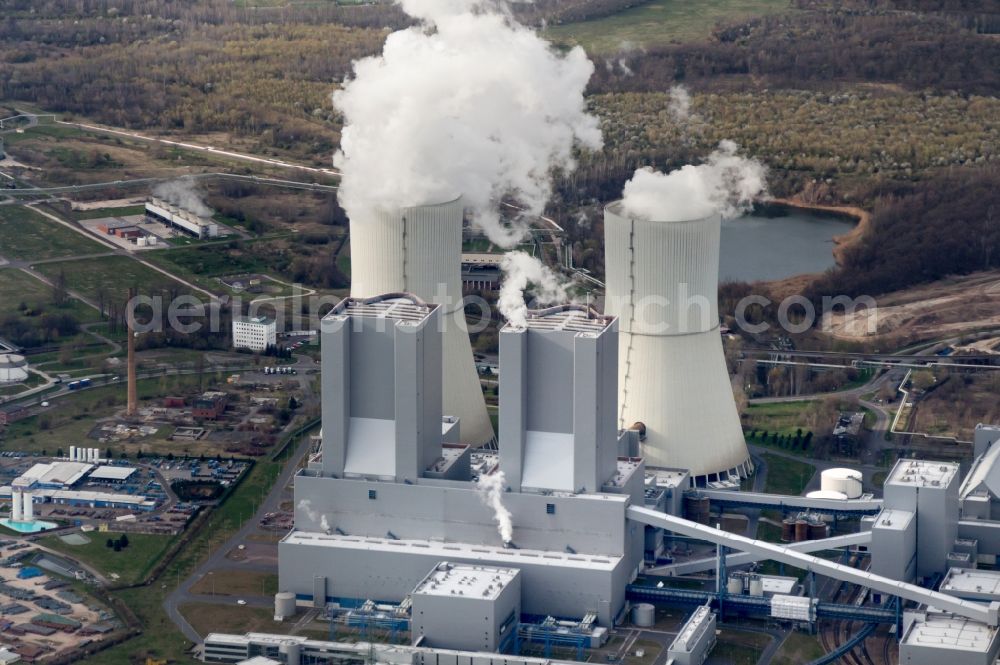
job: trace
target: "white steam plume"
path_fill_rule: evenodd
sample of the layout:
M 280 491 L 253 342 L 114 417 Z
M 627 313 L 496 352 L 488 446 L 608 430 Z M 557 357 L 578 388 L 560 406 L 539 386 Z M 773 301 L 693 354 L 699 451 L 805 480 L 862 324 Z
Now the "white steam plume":
M 342 175 L 339 199 L 353 222 L 370 222 L 374 211 L 447 201 L 461 194 L 475 221 L 495 243 L 509 246 L 522 236 L 501 226 L 497 205 L 504 196 L 514 198 L 529 215 L 540 215 L 551 194 L 551 174 L 554 168 L 574 169 L 573 150 L 577 145 L 596 150 L 603 146 L 598 120 L 587 112 L 583 93 L 594 67 L 580 47 L 560 55 L 549 44 L 494 6 L 472 0 L 400 0 L 404 10 L 423 24 L 388 35 L 382 54 L 354 62 L 354 74 L 332 98 L 345 120 L 340 149 L 333 158 Z
M 311 501 L 307 499 L 302 499 L 297 506 L 305 512 L 311 521 L 319 523 L 322 530 L 327 533 L 331 531 L 327 517 L 312 509 Z
M 513 531 L 512 517 L 510 512 L 503 503 L 503 494 L 505 490 L 505 475 L 501 470 L 491 474 L 481 474 L 477 483 L 477 489 L 483 502 L 492 509 L 503 544 L 512 543 Z
M 184 177 L 159 184 L 153 188 L 152 193 L 156 196 L 172 204 L 187 210 L 201 217 L 209 217 L 213 216 L 213 210 L 204 203 L 201 194 L 197 188 L 193 179 Z
M 685 86 L 679 84 L 671 87 L 669 92 L 670 96 L 670 100 L 668 104 L 668 110 L 674 121 L 682 124 L 687 122 L 691 116 L 691 105 L 692 101 L 689 91 Z
M 530 285 L 534 285 L 533 291 L 539 304 L 553 304 L 567 301 L 567 284 L 562 277 L 546 266 L 538 259 L 520 251 L 505 253 L 501 266 L 505 275 L 498 298 L 498 307 L 502 315 L 515 327 L 524 327 L 527 320 L 527 305 L 524 298 L 524 292 Z
M 648 168 L 638 169 L 624 187 L 623 204 L 626 214 L 638 218 L 666 222 L 698 219 L 717 213 L 726 218 L 735 218 L 748 211 L 756 199 L 766 196 L 766 167 L 756 160 L 737 155 L 738 147 L 733 141 L 722 141 L 704 164 L 684 166 L 667 174 Z

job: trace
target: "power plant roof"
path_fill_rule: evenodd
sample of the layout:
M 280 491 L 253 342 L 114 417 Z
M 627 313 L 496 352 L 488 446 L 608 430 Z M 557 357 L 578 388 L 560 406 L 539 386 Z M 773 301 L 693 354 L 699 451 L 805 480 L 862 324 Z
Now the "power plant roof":
M 486 566 L 475 566 L 442 562 L 413 589 L 413 594 L 444 596 L 452 596 L 457 595 L 478 598 L 497 599 L 501 593 L 520 573 L 517 569 Z
M 896 465 L 885 482 L 886 485 L 892 484 L 927 488 L 948 486 L 957 475 L 959 467 L 953 463 L 919 460 L 907 460 Z
M 346 316 L 376 318 L 407 322 L 419 322 L 426 318 L 437 306 L 425 302 L 416 296 L 406 293 L 395 293 L 369 298 L 348 298 L 342 301 L 323 318 L 328 319 L 340 319 Z
M 922 620 L 918 619 L 912 622 L 903 637 L 902 643 L 908 645 L 957 651 L 982 652 L 988 651 L 997 636 L 998 629 L 969 619 L 948 614 L 928 612 Z
M 331 547 L 369 551 L 386 551 L 396 553 L 406 550 L 428 556 L 435 556 L 443 560 L 453 559 L 478 560 L 486 562 L 509 561 L 512 566 L 531 564 L 556 567 L 611 571 L 618 565 L 622 557 L 610 556 L 595 556 L 583 554 L 569 554 L 564 552 L 509 548 L 461 543 L 424 540 L 393 540 L 381 538 L 345 536 L 312 532 L 292 531 L 283 539 L 282 543 Z
M 539 310 L 529 310 L 527 317 L 527 329 L 540 331 L 559 330 L 590 333 L 601 333 L 613 323 L 616 317 L 603 315 L 588 307 L 580 305 L 562 305 Z

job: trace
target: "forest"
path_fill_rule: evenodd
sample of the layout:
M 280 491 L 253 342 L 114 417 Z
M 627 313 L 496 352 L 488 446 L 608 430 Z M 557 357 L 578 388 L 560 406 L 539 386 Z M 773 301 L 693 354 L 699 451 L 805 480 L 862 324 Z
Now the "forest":
M 709 38 L 596 57 L 588 98 L 591 110 L 601 118 L 606 148 L 598 154 L 580 154 L 576 172 L 560 175 L 549 211 L 566 228 L 579 265 L 602 272 L 600 202 L 615 198 L 635 167 L 647 165 L 668 169 L 701 159 L 726 137 L 768 165 L 771 193 L 819 203 L 860 205 L 876 211 L 873 230 L 817 288 L 878 293 L 943 274 L 995 265 L 997 252 L 965 247 L 946 256 L 936 251 L 938 234 L 983 220 L 985 198 L 972 193 L 951 209 L 943 203 L 924 213 L 915 201 L 944 199 L 950 186 L 981 193 L 997 185 L 1000 137 L 1000 0 L 789 0 L 789 12 L 717 25 Z M 334 2 L 292 2 L 280 8 L 219 0 L 10 0 L 0 28 L 0 99 L 25 101 L 45 109 L 119 126 L 200 136 L 226 135 L 246 149 L 326 165 L 339 140 L 340 120 L 329 95 L 349 73 L 353 59 L 378 52 L 387 33 L 412 23 L 393 3 L 341 6 Z M 614 14 L 645 0 L 542 0 L 513 6 L 518 19 L 533 25 L 571 23 Z M 333 263 L 309 252 L 279 260 L 291 277 L 331 288 L 342 286 L 346 278 Z M 690 117 L 680 120 L 669 113 L 670 89 L 680 82 L 690 89 L 693 102 Z M 889 258 L 902 248 L 912 266 L 893 274 Z M 238 215 L 239 206 L 221 197 L 213 203 L 225 214 Z M 325 218 L 343 225 L 342 213 L 333 201 Z

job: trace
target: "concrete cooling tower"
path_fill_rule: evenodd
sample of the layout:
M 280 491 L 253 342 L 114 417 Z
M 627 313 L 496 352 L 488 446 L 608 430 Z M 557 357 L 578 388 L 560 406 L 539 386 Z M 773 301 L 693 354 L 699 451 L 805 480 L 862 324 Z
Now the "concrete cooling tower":
M 445 414 L 459 417 L 461 442 L 477 446 L 489 442 L 494 436 L 473 359 L 470 341 L 463 312 L 463 296 L 461 282 L 461 262 L 463 207 L 460 197 L 448 202 L 403 208 L 395 212 L 375 211 L 370 217 L 360 220 L 351 219 L 350 228 L 351 252 L 351 295 L 355 298 L 368 298 L 387 293 L 406 292 L 443 306 L 443 404 Z
M 687 468 L 695 480 L 713 480 L 747 476 L 752 469 L 732 391 L 720 336 L 717 298 L 721 221 L 719 215 L 686 221 L 666 222 L 633 219 L 626 215 L 620 201 L 605 209 L 606 293 L 605 313 L 620 317 L 619 390 L 620 425 L 623 429 L 640 422 L 645 425 L 644 457 L 648 466 Z

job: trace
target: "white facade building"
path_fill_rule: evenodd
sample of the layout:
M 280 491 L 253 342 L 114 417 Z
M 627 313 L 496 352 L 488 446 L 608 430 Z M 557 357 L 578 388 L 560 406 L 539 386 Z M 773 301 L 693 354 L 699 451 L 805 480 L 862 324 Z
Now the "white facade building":
M 267 347 L 276 345 L 276 326 L 275 321 L 262 317 L 234 317 L 232 324 L 233 347 L 237 349 L 243 348 L 259 352 L 264 351 Z

